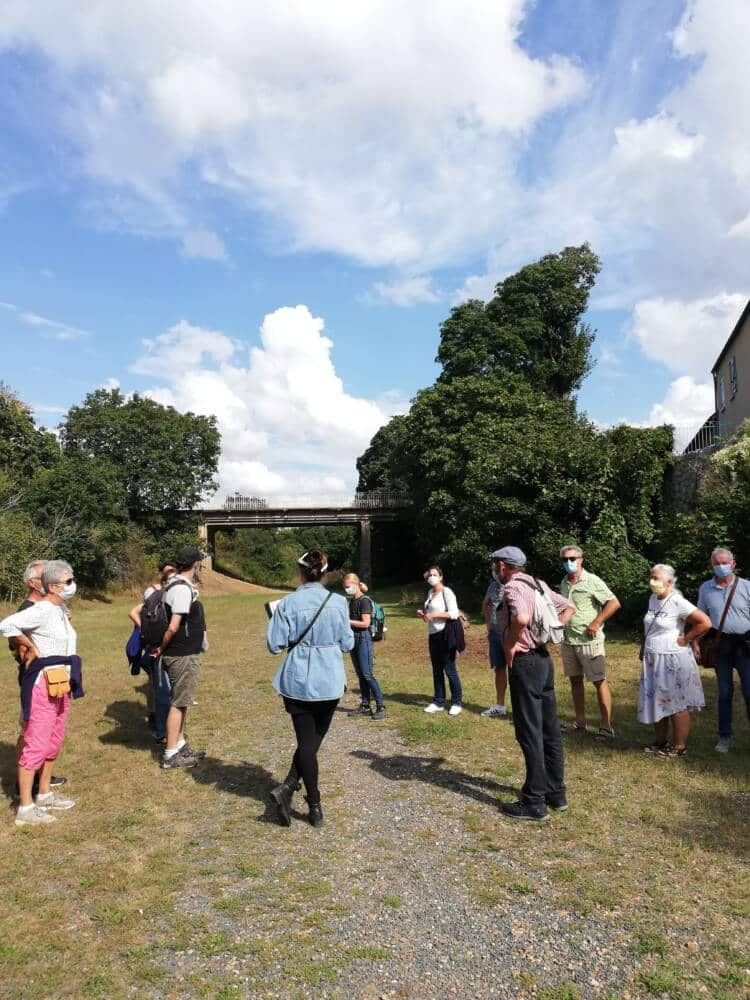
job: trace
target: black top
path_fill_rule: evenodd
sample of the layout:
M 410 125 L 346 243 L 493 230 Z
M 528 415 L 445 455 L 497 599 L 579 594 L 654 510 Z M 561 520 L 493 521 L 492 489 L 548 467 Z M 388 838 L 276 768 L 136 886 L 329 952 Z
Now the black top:
M 368 614 L 372 616 L 373 612 L 373 606 L 372 601 L 364 595 L 359 598 L 351 598 L 349 601 L 349 616 L 351 621 L 362 621 L 363 615 Z M 355 639 L 366 635 L 370 635 L 369 629 L 353 629 Z
M 178 630 L 169 644 L 162 653 L 167 657 L 193 655 L 201 653 L 206 627 L 204 608 L 200 600 L 196 599 L 192 602 L 189 613 L 181 615 L 181 622 Z

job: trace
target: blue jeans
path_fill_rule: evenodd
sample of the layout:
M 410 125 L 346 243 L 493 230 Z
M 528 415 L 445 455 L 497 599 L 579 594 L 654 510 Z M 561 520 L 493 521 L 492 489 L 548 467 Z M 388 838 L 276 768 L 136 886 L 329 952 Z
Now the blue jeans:
M 440 632 L 429 634 L 428 638 L 429 650 L 433 671 L 434 693 L 434 704 L 444 707 L 446 699 L 445 678 L 447 674 L 450 687 L 452 705 L 462 706 L 462 688 L 456 665 L 456 651 L 448 649 L 446 632 L 445 629 Z
M 490 631 L 488 634 L 488 647 L 490 667 L 493 669 L 505 668 L 506 662 L 502 636 L 498 633 Z
M 750 719 L 750 643 L 742 641 L 739 637 L 725 636 L 721 639 L 718 652 L 716 669 L 718 693 L 718 727 L 720 736 L 730 738 L 732 731 L 732 708 L 734 689 L 734 669 L 738 672 L 742 691 L 746 704 L 749 721 Z
M 373 647 L 372 638 L 368 630 L 360 630 L 361 635 L 355 632 L 355 645 L 350 655 L 360 685 L 361 701 L 363 705 L 369 706 L 371 698 L 375 699 L 377 708 L 383 706 L 383 695 L 379 684 L 373 673 Z
M 157 659 L 148 654 L 144 653 L 142 667 L 148 675 L 152 685 L 154 702 L 154 734 L 157 739 L 166 738 L 166 723 L 171 701 L 171 685 L 166 672 L 163 668 L 161 658 Z

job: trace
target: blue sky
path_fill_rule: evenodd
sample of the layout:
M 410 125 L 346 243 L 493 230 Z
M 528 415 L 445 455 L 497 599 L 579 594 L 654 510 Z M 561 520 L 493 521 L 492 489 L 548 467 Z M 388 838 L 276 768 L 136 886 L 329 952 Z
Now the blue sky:
M 750 231 L 750 98 L 742 84 L 750 31 L 741 0 L 621 0 L 571 0 L 381 3 L 355 9 L 343 3 L 265 5 L 132 0 L 126 11 L 112 0 L 83 5 L 67 0 L 14 0 L 0 26 L 0 374 L 51 426 L 90 389 L 115 383 L 179 407 L 216 413 L 223 433 L 222 488 L 264 493 L 345 491 L 354 483 L 353 462 L 378 426 L 434 378 L 439 325 L 454 304 L 471 295 L 486 298 L 501 277 L 542 254 L 588 239 L 605 265 L 590 308 L 599 364 L 581 392 L 580 403 L 596 421 L 677 422 L 687 434 L 712 408 L 709 368 L 750 293 L 745 262 Z

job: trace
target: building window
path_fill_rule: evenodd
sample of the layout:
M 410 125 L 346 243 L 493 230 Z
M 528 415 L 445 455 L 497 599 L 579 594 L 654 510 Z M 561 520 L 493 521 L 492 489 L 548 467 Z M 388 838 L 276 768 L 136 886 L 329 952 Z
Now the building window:
M 735 396 L 737 392 L 737 368 L 736 357 L 733 355 L 729 362 L 729 376 L 730 380 L 731 396 L 730 398 Z
M 718 392 L 718 401 L 720 410 L 724 410 L 726 407 L 726 401 L 725 380 L 723 375 L 719 377 Z

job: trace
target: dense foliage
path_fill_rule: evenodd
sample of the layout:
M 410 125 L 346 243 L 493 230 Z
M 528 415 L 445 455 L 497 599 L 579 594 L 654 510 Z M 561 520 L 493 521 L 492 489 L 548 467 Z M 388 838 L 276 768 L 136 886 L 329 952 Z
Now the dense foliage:
M 357 570 L 358 552 L 357 528 L 353 527 L 330 527 L 281 529 L 249 528 L 217 532 L 215 547 L 216 565 L 222 570 L 265 586 L 295 586 L 298 582 L 297 559 L 303 551 L 312 548 L 320 548 L 327 554 L 330 570 Z
M 118 391 L 98 390 L 70 410 L 60 429 L 60 438 L 37 426 L 31 410 L 6 387 L 0 387 L 0 598 L 15 600 L 21 591 L 21 574 L 30 558 L 66 558 L 74 567 L 79 581 L 84 587 L 101 588 L 109 583 L 137 581 L 153 560 L 171 553 L 182 541 L 195 540 L 195 520 L 189 513 L 213 487 L 219 452 L 219 437 L 214 418 L 185 414 L 136 395 L 127 399 Z
M 358 463 L 360 489 L 405 489 L 414 501 L 417 546 L 425 562 L 439 559 L 455 582 L 476 590 L 485 578 L 488 551 L 506 543 L 521 545 L 530 557 L 534 571 L 556 580 L 561 574 L 557 552 L 562 544 L 575 541 L 587 550 L 587 566 L 605 576 L 626 603 L 640 601 L 646 592 L 648 560 L 660 518 L 665 472 L 671 463 L 672 429 L 622 427 L 602 432 L 577 410 L 573 394 L 590 368 L 593 332 L 581 320 L 600 263 L 585 244 L 547 256 L 501 282 L 489 304 L 472 301 L 455 309 L 442 327 L 437 359 L 444 369 L 434 384 L 418 393 L 408 414 L 395 418 L 378 432 Z

